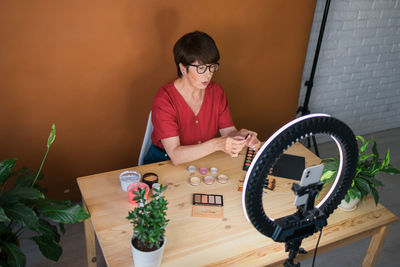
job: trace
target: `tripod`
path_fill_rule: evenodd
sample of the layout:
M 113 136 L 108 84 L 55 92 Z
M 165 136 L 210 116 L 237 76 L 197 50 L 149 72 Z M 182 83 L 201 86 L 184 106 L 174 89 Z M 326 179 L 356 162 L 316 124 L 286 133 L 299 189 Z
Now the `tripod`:
M 303 105 L 298 107 L 297 114 L 301 113 L 301 117 L 302 116 L 312 113 L 311 112 L 308 106 L 311 93 L 313 86 L 313 82 L 316 68 L 323 36 L 330 5 L 330 0 L 326 0 L 325 6 L 321 25 L 317 44 L 316 49 L 314 56 L 312 68 L 309 80 L 305 81 L 305 86 L 307 86 L 307 89 L 305 99 Z M 312 138 L 313 144 L 315 151 L 316 155 L 319 156 L 319 153 L 315 136 L 311 136 L 313 137 L 307 137 L 308 147 L 309 149 L 311 146 L 311 142 L 310 138 Z
M 309 229 L 313 229 L 313 231 L 321 230 L 327 223 L 326 219 L 323 214 L 316 209 L 314 209 L 315 199 L 317 195 L 321 190 L 323 186 L 323 182 L 319 181 L 318 183 L 314 183 L 307 186 L 300 186 L 299 184 L 293 183 L 292 188 L 296 195 L 300 196 L 308 194 L 307 200 L 305 204 L 298 207 L 297 215 L 303 221 L 310 222 Z M 302 241 L 308 234 L 304 235 L 300 235 L 296 238 L 289 240 L 285 241 L 285 251 L 289 253 L 289 258 L 284 262 L 284 267 L 300 267 L 300 263 L 294 263 L 294 259 L 298 253 L 303 254 L 308 253 L 302 248 L 300 248 Z M 300 233 L 302 231 L 297 231 Z

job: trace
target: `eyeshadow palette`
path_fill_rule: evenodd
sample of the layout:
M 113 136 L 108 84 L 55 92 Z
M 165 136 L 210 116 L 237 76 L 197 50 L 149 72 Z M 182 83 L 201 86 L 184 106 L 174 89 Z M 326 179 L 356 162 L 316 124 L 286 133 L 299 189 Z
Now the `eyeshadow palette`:
M 248 170 L 250 165 L 256 154 L 256 151 L 252 149 L 251 149 L 248 147 L 247 149 L 246 156 L 244 161 L 243 170 L 247 171 Z
M 192 217 L 220 218 L 224 218 L 223 205 L 223 195 L 205 194 L 195 193 L 193 195 Z
M 198 205 L 217 206 L 223 206 L 223 197 L 222 195 L 206 194 L 202 194 L 197 193 L 193 194 L 193 205 Z

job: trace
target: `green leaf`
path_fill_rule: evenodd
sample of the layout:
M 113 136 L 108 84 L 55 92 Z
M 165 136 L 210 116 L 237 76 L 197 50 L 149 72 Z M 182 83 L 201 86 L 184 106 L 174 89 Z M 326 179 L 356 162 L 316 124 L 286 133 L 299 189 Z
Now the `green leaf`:
M 382 171 L 386 173 L 394 175 L 392 174 L 400 174 L 400 170 L 397 169 L 393 167 L 389 166 L 385 168 L 382 170 Z
M 345 201 L 345 202 L 349 203 L 350 201 L 350 192 L 347 193 L 349 194 L 346 194 L 344 199 Z
M 356 140 L 361 140 L 361 141 L 363 145 L 365 143 L 365 139 L 361 136 L 356 136 Z
M 326 171 L 334 171 L 338 170 L 339 163 L 337 159 L 332 160 L 334 161 L 330 160 L 328 161 L 324 161 L 324 171 L 323 169 L 324 173 Z
M 377 206 L 379 202 L 379 193 L 373 186 L 371 189 L 372 194 L 374 198 L 374 200 Z
M 62 248 L 59 244 L 48 238 L 43 236 L 35 236 L 30 238 L 32 240 L 38 245 L 40 250 L 45 257 L 54 261 L 58 261 L 58 260 L 62 254 Z
M 12 228 L 5 225 L 7 224 L 4 223 L 0 223 L 0 235 L 4 238 L 0 241 L 10 242 L 13 242 L 9 240 L 14 240 L 15 238 L 15 237 L 11 235 L 13 235 Z M 10 239 L 6 238 L 10 236 L 13 237 Z M 1 245 L 1 242 L 0 243 Z
M 48 139 L 47 143 L 47 147 L 50 148 L 51 144 L 54 142 L 56 135 L 56 128 L 54 122 L 51 129 L 51 132 Z
M 362 155 L 359 159 L 359 163 L 363 161 L 364 161 L 370 157 L 371 157 L 375 156 L 373 154 L 370 154 L 366 155 Z
M 372 140 L 368 140 L 368 141 L 364 143 L 360 149 L 360 153 L 364 153 L 368 147 L 371 141 Z
M 385 158 L 381 166 L 383 167 L 381 168 L 384 168 L 388 166 L 390 162 L 390 149 L 388 149 L 386 153 Z
M 9 205 L 3 207 L 5 212 L 9 218 L 16 221 L 21 224 L 22 227 L 36 228 L 38 225 L 38 217 L 37 217 L 35 212 L 30 208 L 21 203 L 17 203 Z
M 43 236 L 51 240 L 53 240 L 57 242 L 60 242 L 60 234 L 59 236 L 57 227 L 51 224 L 45 220 L 41 219 L 39 219 L 39 226 L 35 229 L 31 229 L 33 230 L 42 236 Z
M 14 188 L 13 188 L 4 193 L 4 198 L 7 198 L 13 196 L 20 198 L 18 199 L 26 200 L 43 199 L 44 197 L 44 195 L 38 190 L 34 188 L 30 187 L 16 187 Z
M 42 215 L 56 222 L 63 223 L 75 223 L 80 222 L 90 217 L 88 213 L 81 208 L 78 204 L 73 204 L 68 201 L 63 201 L 65 202 L 51 200 L 45 199 L 47 200 L 41 200 L 36 203 L 40 209 Z
M 8 222 L 10 221 L 10 217 L 9 219 L 8 217 L 5 213 L 3 208 L 1 206 L 0 208 L 0 222 Z
M 3 184 L 10 176 L 11 171 L 14 166 L 17 159 L 15 157 L 14 159 L 10 159 L 0 162 L 0 183 Z
M 366 196 L 366 195 L 370 194 L 371 190 L 371 189 L 368 182 L 366 180 L 362 179 L 356 179 L 356 184 L 362 194 L 362 195 Z
M 20 249 L 15 244 L 6 242 L 2 242 L 1 245 L 1 249 L 0 251 L 4 251 L 7 256 L 7 262 L 8 266 L 13 266 L 24 267 L 26 264 L 26 258 L 25 256 Z
M 357 196 L 361 201 L 362 197 L 363 199 L 361 191 L 356 187 L 351 187 L 348 191 L 348 193 L 351 198 L 351 199 L 355 199 Z
M 375 141 L 374 141 L 372 149 L 372 151 L 374 155 L 374 160 L 376 163 L 379 159 L 379 153 L 377 149 L 377 145 Z
M 323 181 L 326 185 L 326 183 L 333 182 L 333 181 L 336 177 L 337 173 L 337 171 L 326 171 L 321 177 L 321 181 Z
M 31 186 L 35 178 L 36 174 L 37 173 L 30 170 L 25 167 L 23 167 L 15 172 L 16 174 L 20 173 L 15 183 L 15 187 L 27 187 Z

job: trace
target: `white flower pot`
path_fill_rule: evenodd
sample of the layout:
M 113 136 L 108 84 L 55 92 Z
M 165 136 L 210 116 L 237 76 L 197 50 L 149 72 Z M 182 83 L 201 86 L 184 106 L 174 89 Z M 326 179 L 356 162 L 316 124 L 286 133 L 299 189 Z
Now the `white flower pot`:
M 342 210 L 345 211 L 352 211 L 356 209 L 358 204 L 360 200 L 359 198 L 354 198 L 356 199 L 350 199 L 350 202 L 348 203 L 343 199 L 338 207 Z
M 146 252 L 136 249 L 133 245 L 132 240 L 136 237 L 134 236 L 133 235 L 130 241 L 134 264 L 135 267 L 157 267 L 161 265 L 164 247 L 165 247 L 166 240 L 165 236 L 164 238 L 162 246 L 158 249 L 154 251 Z

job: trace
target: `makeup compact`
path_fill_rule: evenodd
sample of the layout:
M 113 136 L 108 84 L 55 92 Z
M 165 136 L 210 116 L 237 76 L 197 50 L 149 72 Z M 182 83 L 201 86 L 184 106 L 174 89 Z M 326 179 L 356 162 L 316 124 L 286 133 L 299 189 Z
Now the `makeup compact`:
M 201 180 L 200 178 L 196 176 L 193 176 L 189 178 L 189 183 L 194 186 L 200 185 L 201 181 Z
M 251 149 L 248 147 L 247 149 L 246 156 L 244 161 L 243 170 L 247 171 L 248 170 L 250 165 L 256 154 L 256 151 L 252 149 Z
M 227 183 L 229 178 L 228 177 L 228 176 L 224 174 L 220 174 L 219 176 L 218 174 L 217 181 L 222 184 L 226 184 Z
M 142 182 L 148 185 L 150 189 L 151 188 L 154 183 L 158 183 L 158 175 L 154 173 L 150 172 L 148 173 L 146 173 L 143 175 Z
M 195 193 L 193 196 L 192 217 L 200 217 L 219 218 L 223 218 L 223 195 L 207 194 Z
M 188 165 L 188 171 L 191 175 L 192 174 L 196 172 L 196 167 L 194 165 L 190 165 L 189 167 Z
M 207 176 L 203 177 L 203 182 L 208 185 L 210 185 L 214 183 L 215 179 L 213 176 Z
M 207 168 L 202 167 L 202 168 L 199 169 L 199 172 L 203 175 L 207 174 L 208 171 Z

